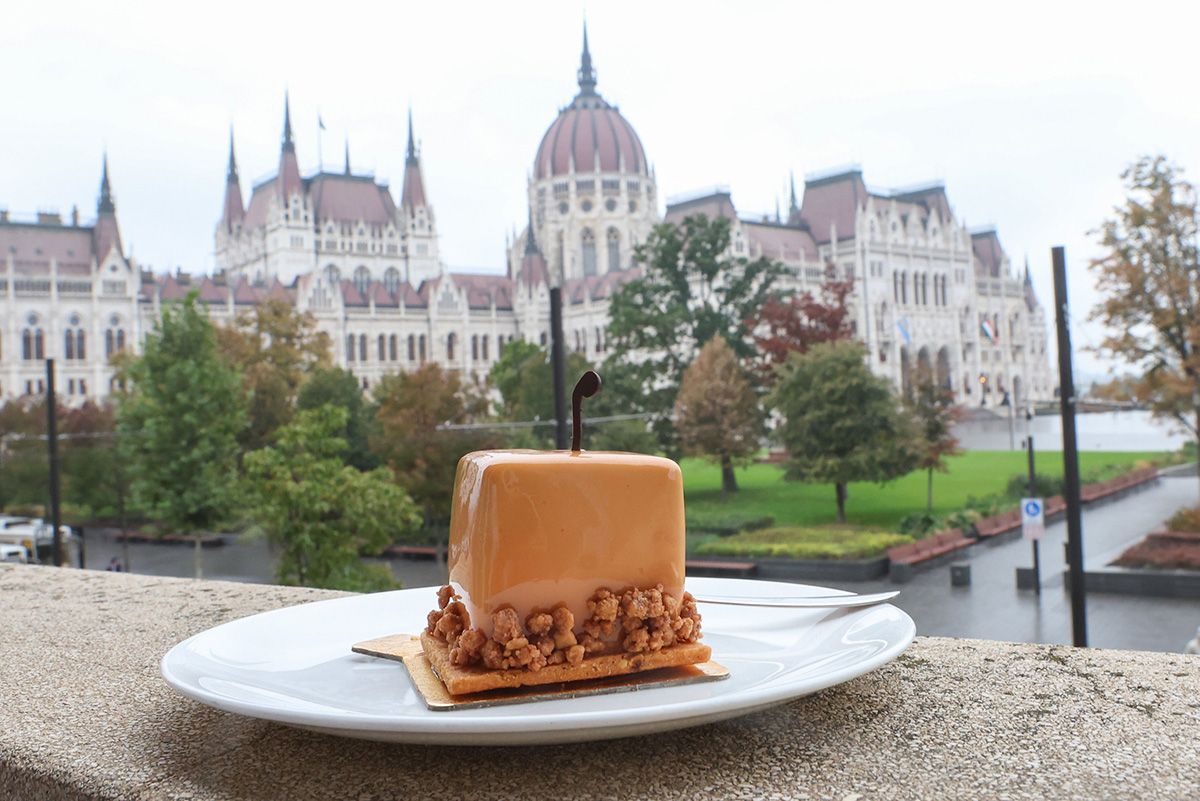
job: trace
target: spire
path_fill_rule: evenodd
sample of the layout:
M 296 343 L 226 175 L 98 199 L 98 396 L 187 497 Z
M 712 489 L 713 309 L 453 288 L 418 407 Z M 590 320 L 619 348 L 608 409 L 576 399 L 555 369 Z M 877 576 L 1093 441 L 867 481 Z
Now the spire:
M 1024 283 L 1027 285 L 1032 285 L 1031 272 L 1030 273 L 1029 261 L 1026 253 L 1024 261 Z
M 595 94 L 596 76 L 592 63 L 588 42 L 586 19 L 583 26 L 583 45 L 580 68 L 577 75 L 581 95 L 590 96 Z
M 229 153 L 227 173 L 227 183 L 236 184 L 239 182 L 239 177 L 235 157 L 233 128 L 231 124 L 230 128 L 229 145 Z
M 529 255 L 537 254 L 540 252 L 535 239 L 533 222 L 532 217 L 532 210 L 530 206 L 529 211 L 527 233 L 524 254 Z
M 108 168 L 107 153 L 106 150 L 103 157 L 102 177 L 100 191 L 100 195 L 97 208 L 98 214 L 111 214 L 115 213 L 115 205 L 111 190 Z
M 347 176 L 351 175 L 350 156 L 348 142 L 348 136 L 345 141 L 345 166 L 344 171 Z
M 794 176 L 794 171 L 789 171 L 789 188 L 790 192 L 789 205 L 789 215 L 798 211 L 798 206 Z
M 408 134 L 406 160 L 406 164 L 413 164 L 417 163 L 418 158 L 413 130 L 412 112 L 410 107 L 408 111 Z
M 401 207 L 411 209 L 426 206 L 426 201 L 419 159 L 415 144 L 415 138 L 413 133 L 412 114 L 410 108 L 408 116 L 408 141 L 406 163 L 402 190 Z
M 231 125 L 230 130 L 230 143 L 226 190 L 222 221 L 227 231 L 232 232 L 244 219 L 244 210 L 242 202 L 238 172 L 235 158 L 233 130 Z
M 119 229 L 116 218 L 115 209 L 115 204 L 112 193 L 108 168 L 107 153 L 104 153 L 100 194 L 97 210 L 98 212 L 97 220 L 92 232 L 93 240 L 93 252 L 98 262 L 102 260 L 115 248 L 118 254 L 123 254 Z
M 279 169 L 276 186 L 280 196 L 286 200 L 295 194 L 302 193 L 302 185 L 294 143 L 290 118 L 290 102 L 288 94 L 285 90 L 285 111 L 284 128 Z
M 775 202 L 775 221 L 777 224 L 782 221 L 780 213 L 780 206 L 778 197 L 776 197 Z
M 286 152 L 294 152 L 294 146 L 291 122 L 290 119 L 290 102 L 288 93 L 285 89 L 285 115 L 283 136 L 282 149 Z

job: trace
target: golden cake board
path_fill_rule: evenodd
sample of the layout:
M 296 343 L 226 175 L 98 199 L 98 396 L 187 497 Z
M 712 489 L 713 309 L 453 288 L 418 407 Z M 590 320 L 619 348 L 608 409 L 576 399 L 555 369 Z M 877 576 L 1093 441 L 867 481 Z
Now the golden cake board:
M 426 655 L 420 638 L 407 634 L 397 634 L 358 643 L 352 646 L 352 652 L 401 662 L 407 670 L 415 688 L 431 711 L 444 711 L 563 699 L 674 686 L 725 679 L 730 675 L 727 669 L 712 661 L 686 665 L 641 670 L 591 679 L 516 687 L 509 687 L 456 695 L 451 694 Z M 518 673 L 518 671 L 492 671 L 496 673 Z

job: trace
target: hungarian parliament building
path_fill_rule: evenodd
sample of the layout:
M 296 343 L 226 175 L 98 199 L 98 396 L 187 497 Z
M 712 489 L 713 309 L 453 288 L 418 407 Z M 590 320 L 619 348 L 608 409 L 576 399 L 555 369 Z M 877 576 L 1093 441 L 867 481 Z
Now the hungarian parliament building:
M 640 137 L 619 110 L 599 93 L 585 33 L 575 97 L 555 116 L 534 152 L 528 187 L 528 224 L 508 247 L 505 273 L 485 274 L 449 271 L 440 256 L 436 214 L 427 191 L 410 115 L 405 166 L 399 200 L 377 179 L 345 169 L 301 175 L 287 102 L 277 172 L 244 195 L 231 137 L 223 207 L 215 231 L 216 272 L 213 276 L 144 273 L 125 253 L 106 158 L 94 222 L 43 212 L 34 220 L 17 220 L 0 211 L 0 299 L 0 397 L 7 399 L 44 392 L 44 358 L 56 359 L 58 396 L 72 405 L 108 396 L 115 377 L 109 358 L 122 349 L 138 350 L 166 305 L 195 291 L 215 322 L 227 324 L 257 304 L 279 299 L 312 316 L 335 344 L 333 358 L 368 390 L 385 375 L 432 361 L 466 376 L 483 378 L 513 338 L 547 344 L 550 326 L 550 287 L 562 286 L 565 343 L 597 364 L 607 356 L 608 298 L 640 272 L 633 253 L 656 225 L 698 214 L 727 218 L 731 225 L 730 257 L 771 258 L 786 266 L 783 291 L 818 291 L 830 271 L 851 281 L 854 329 L 867 348 L 871 369 L 902 389 L 917 368 L 927 369 L 965 405 L 1019 405 L 1053 398 L 1044 312 L 1034 294 L 1028 268 L 1017 273 L 994 230 L 969 230 L 957 220 L 941 183 L 897 192 L 868 187 L 858 167 L 807 176 L 799 198 L 793 188 L 786 213 L 765 217 L 740 215 L 727 189 L 674 198 L 662 209 L 655 176 Z

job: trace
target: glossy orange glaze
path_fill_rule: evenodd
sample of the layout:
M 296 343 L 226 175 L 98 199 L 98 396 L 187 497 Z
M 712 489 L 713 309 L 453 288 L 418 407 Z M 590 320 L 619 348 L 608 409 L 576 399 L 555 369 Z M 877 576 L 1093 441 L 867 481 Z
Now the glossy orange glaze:
M 462 595 L 474 624 L 490 634 L 492 611 L 511 604 L 523 620 L 529 613 L 567 603 L 579 621 L 586 617 L 586 599 L 601 585 L 616 591 L 632 586 L 651 587 L 659 583 L 678 598 L 684 583 L 685 534 L 682 477 L 678 464 L 664 458 L 632 453 L 549 451 L 483 451 L 466 454 L 458 464 L 452 508 L 449 558 L 450 582 Z

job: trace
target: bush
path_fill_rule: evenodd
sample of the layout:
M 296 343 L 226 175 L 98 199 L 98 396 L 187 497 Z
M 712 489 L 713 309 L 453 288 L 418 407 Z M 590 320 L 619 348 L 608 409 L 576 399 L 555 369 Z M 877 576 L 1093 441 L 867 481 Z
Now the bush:
M 688 520 L 686 525 L 688 532 L 714 534 L 723 537 L 731 536 L 743 531 L 754 531 L 768 528 L 774 525 L 775 519 L 770 516 L 748 518 L 731 516 L 726 518 L 709 518 L 698 521 Z
M 1189 532 L 1200 532 L 1200 507 L 1185 507 L 1180 509 L 1165 522 L 1165 526 L 1168 531 Z
M 967 533 L 982 516 L 976 511 L 971 509 L 962 509 L 954 512 L 948 515 L 945 520 L 945 529 L 959 529 Z
M 697 548 L 697 554 L 710 555 L 807 559 L 850 559 L 865 558 L 882 554 L 886 549 L 913 541 L 913 537 L 891 532 L 842 526 L 822 527 L 784 527 L 747 531 L 725 538 L 704 543 Z
M 1060 476 L 1049 476 L 1042 474 L 1035 474 L 1035 485 L 1032 497 L 1046 498 L 1064 494 L 1064 479 Z M 1008 481 L 1005 492 L 1005 497 L 1009 499 L 1018 500 L 1025 497 L 1030 497 L 1028 475 L 1014 475 Z
M 941 530 L 946 527 L 942 518 L 927 512 L 920 512 L 904 516 L 899 522 L 898 529 L 900 533 L 917 537 L 922 537 L 933 532 Z

